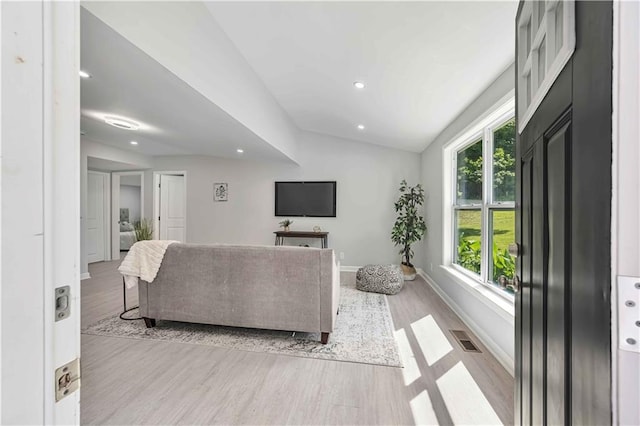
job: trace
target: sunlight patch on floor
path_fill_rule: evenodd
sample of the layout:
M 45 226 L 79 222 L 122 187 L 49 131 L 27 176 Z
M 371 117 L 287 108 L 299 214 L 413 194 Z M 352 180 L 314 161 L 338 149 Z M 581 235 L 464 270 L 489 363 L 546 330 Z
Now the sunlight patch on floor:
M 430 314 L 412 323 L 411 327 L 416 338 L 424 355 L 428 365 L 431 366 L 443 357 L 453 350 L 453 348 L 444 334 L 437 324 L 434 318 Z
M 418 365 L 404 329 L 401 329 L 394 332 L 394 336 L 398 346 L 402 363 L 404 367 L 402 370 L 405 386 L 408 386 L 421 376 L 421 374 Z
M 410 405 L 415 425 L 439 425 L 437 417 L 431 403 L 431 401 L 426 390 L 423 390 L 422 392 L 410 401 Z
M 457 425 L 502 425 L 500 419 L 463 363 L 460 361 L 438 379 L 436 381 L 438 387 L 452 419 L 453 423 Z

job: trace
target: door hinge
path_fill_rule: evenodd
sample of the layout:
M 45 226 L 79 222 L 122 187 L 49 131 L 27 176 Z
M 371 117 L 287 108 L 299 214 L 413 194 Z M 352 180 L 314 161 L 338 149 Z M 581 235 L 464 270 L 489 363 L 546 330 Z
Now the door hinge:
M 160 221 L 160 215 L 158 218 L 158 221 Z
M 55 383 L 56 389 L 55 396 L 57 402 L 79 389 L 80 385 L 80 359 L 78 358 L 60 367 L 55 370 Z
M 618 276 L 617 283 L 618 290 L 617 294 L 618 304 L 617 310 L 618 316 L 618 327 L 619 349 L 626 351 L 640 353 L 640 277 L 624 276 Z
M 70 315 L 70 303 L 71 299 L 70 290 L 70 286 L 63 286 L 55 289 L 55 320 L 56 322 L 66 318 Z

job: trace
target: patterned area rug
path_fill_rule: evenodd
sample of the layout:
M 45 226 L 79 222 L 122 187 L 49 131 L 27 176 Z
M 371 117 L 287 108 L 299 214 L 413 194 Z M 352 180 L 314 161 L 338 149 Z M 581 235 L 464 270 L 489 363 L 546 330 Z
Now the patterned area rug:
M 242 350 L 286 355 L 398 367 L 402 367 L 396 342 L 393 334 L 394 328 L 386 296 L 379 294 L 357 291 L 354 286 L 343 284 L 341 288 L 340 308 L 335 330 L 331 335 L 328 344 L 322 345 L 319 341 L 319 333 L 288 332 L 218 326 L 167 321 L 158 321 L 155 328 L 147 329 L 142 321 L 123 321 L 116 315 L 89 326 L 82 331 L 85 334 L 142 339 L 147 339 L 206 345 Z M 130 316 L 137 316 L 137 311 L 132 311 Z

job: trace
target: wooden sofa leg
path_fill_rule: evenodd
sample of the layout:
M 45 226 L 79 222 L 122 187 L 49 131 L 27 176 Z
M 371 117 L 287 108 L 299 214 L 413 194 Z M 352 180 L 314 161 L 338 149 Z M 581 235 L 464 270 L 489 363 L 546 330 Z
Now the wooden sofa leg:
M 156 326 L 156 320 L 153 318 L 151 318 L 143 317 L 145 324 L 147 328 L 152 328 Z
M 329 334 L 331 333 L 323 332 L 321 334 L 321 343 L 323 344 L 327 344 L 329 339 Z

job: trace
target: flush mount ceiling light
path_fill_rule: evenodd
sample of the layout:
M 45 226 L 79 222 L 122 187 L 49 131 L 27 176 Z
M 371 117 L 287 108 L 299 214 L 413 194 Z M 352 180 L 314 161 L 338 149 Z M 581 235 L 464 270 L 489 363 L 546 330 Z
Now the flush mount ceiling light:
M 140 128 L 140 124 L 132 120 L 126 119 L 121 117 L 109 116 L 105 116 L 104 121 L 108 124 L 115 127 L 126 130 L 137 130 Z
M 83 78 L 87 79 L 93 77 L 87 71 L 81 70 L 79 71 L 79 75 L 82 79 Z
M 365 87 L 365 83 L 361 81 L 355 81 L 353 84 L 356 89 L 364 89 Z
M 138 145 L 138 142 L 136 141 L 130 141 L 130 144 L 133 145 Z
M 360 130 L 364 130 L 365 128 L 365 126 L 361 124 L 357 125 L 357 128 Z
M 241 153 L 240 154 L 244 153 L 244 150 L 242 149 L 237 149 L 237 153 Z
M 84 123 L 84 118 L 90 118 L 102 123 L 107 123 L 120 129 L 131 130 L 136 130 L 147 133 L 157 133 L 155 134 L 163 133 L 163 130 L 140 121 L 132 119 L 126 116 L 119 115 L 111 111 L 82 109 L 81 114 Z

